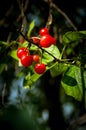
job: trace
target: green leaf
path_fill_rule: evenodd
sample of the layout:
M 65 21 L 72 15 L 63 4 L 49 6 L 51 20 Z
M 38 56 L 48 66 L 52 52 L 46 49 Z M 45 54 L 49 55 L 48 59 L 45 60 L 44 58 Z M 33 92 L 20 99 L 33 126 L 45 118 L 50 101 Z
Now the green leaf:
M 35 25 L 35 23 L 36 22 L 32 21 L 29 26 L 29 29 L 27 33 L 27 36 L 30 37 L 30 35 Z
M 44 51 L 42 55 L 42 61 L 44 64 L 48 64 L 54 60 L 56 60 L 53 58 L 56 57 L 54 58 L 61 59 L 61 55 L 59 49 L 56 47 L 58 46 L 52 45 L 51 46 L 47 48 L 42 48 L 48 52 L 46 52 Z M 53 57 L 53 56 L 54 56 L 54 57 Z
M 50 53 L 55 57 L 59 59 L 61 59 L 61 55 L 59 50 L 57 46 L 53 45 L 49 46 L 51 47 L 45 48 L 43 49 Z M 48 53 L 47 52 L 47 54 L 48 54 Z
M 45 52 L 43 52 L 42 57 L 42 63 L 47 64 L 53 61 L 54 59 L 52 56 Z
M 0 75 L 2 73 L 5 68 L 6 64 L 2 63 L 4 64 L 0 64 Z
M 61 84 L 65 91 L 67 95 L 69 95 L 73 97 L 77 100 L 81 101 L 82 100 L 83 92 L 83 87 L 82 83 L 81 70 L 79 67 L 72 65 L 70 65 L 67 70 L 64 74 L 64 75 L 61 81 Z
M 86 63 L 86 42 L 84 40 L 83 43 L 80 44 L 79 53 L 79 59 L 81 63 L 81 64 L 85 65 Z
M 37 46 L 32 44 L 30 47 L 30 51 L 34 51 L 32 52 L 36 51 L 40 51 L 38 50 L 39 48 Z
M 9 54 L 11 57 L 18 61 L 19 61 L 19 58 L 17 56 L 17 50 L 12 50 L 14 51 L 10 51 Z
M 36 73 L 35 73 L 30 76 L 29 74 L 28 76 L 25 80 L 24 82 L 24 86 L 31 86 L 43 75 L 40 75 Z
M 58 63 L 57 62 L 53 65 L 52 66 L 50 69 L 50 73 L 52 77 L 55 77 L 65 72 L 69 65 L 68 64 Z
M 86 38 L 86 31 L 73 31 L 75 32 L 70 31 L 66 33 L 63 35 L 63 44 L 66 45 L 70 43 L 77 42 L 81 40 L 82 39 Z
M 44 74 L 37 74 L 33 69 L 33 67 L 29 67 L 30 70 L 32 69 L 32 74 L 31 71 L 29 71 L 29 72 L 25 77 L 24 83 L 24 87 L 28 87 L 27 86 L 29 87 L 33 85 L 35 82 L 36 84 L 36 81 Z M 45 72 L 50 68 L 46 67 L 46 71 Z
M 85 34 L 86 36 L 86 31 L 78 31 L 82 34 Z
M 2 45 L 6 46 L 10 45 L 6 42 L 2 41 L 0 41 L 0 47 Z

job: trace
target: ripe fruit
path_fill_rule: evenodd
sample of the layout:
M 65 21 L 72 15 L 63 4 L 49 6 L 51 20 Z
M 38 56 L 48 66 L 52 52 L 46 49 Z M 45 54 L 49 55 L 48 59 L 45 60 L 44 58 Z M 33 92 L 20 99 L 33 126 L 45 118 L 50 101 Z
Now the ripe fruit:
M 49 34 L 49 30 L 46 28 L 42 28 L 42 30 L 41 28 L 39 32 L 40 36 L 46 35 L 44 34 Z
M 39 63 L 35 65 L 35 69 L 34 67 L 36 73 L 39 74 L 43 74 L 45 72 L 46 68 L 45 64 L 41 63 Z
M 40 39 L 37 37 L 30 37 L 32 38 L 34 43 L 38 45 L 39 45 Z
M 40 46 L 43 47 L 47 48 L 51 46 L 52 42 L 52 37 L 51 36 L 47 34 L 47 35 L 42 36 L 40 39 Z
M 52 44 L 56 45 L 56 40 L 53 36 L 52 39 Z
M 18 47 L 17 54 L 18 58 L 21 58 L 23 54 L 24 55 L 29 55 L 29 50 L 27 48 L 21 47 L 19 49 Z
M 39 62 L 40 58 L 40 56 L 36 54 L 34 54 L 33 57 L 33 61 L 38 62 Z
M 22 56 L 20 60 L 22 65 L 25 67 L 27 67 L 31 65 L 32 65 L 33 61 L 33 56 L 31 55 L 26 55 L 26 54 Z

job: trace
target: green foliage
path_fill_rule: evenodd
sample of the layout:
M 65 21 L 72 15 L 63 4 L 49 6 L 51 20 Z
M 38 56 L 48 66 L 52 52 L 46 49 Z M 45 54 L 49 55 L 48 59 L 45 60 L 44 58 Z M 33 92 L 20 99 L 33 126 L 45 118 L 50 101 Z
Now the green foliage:
M 27 31 L 27 36 L 30 37 L 32 31 L 35 26 L 35 25 L 34 21 L 32 21 L 29 26 L 28 33 Z
M 41 55 L 41 59 L 43 63 L 45 63 L 47 67 L 46 71 L 50 71 L 50 75 L 53 77 L 55 77 L 61 75 L 62 75 L 61 84 L 61 85 L 64 89 L 66 94 L 71 96 L 75 98 L 77 100 L 82 101 L 83 93 L 83 85 L 82 80 L 81 69 L 80 65 L 84 60 L 86 57 L 85 49 L 83 48 L 86 48 L 85 44 L 84 46 L 81 50 L 80 48 L 80 52 L 79 56 L 77 55 L 76 59 L 78 56 L 80 60 L 79 61 L 80 62 L 78 65 L 80 66 L 74 65 L 76 64 L 72 65 L 70 63 L 66 64 L 66 60 L 63 60 L 63 62 L 60 62 L 59 64 L 58 60 L 56 62 L 56 58 L 57 59 L 61 60 L 61 54 L 58 47 L 55 45 L 53 45 L 48 48 L 43 48 L 43 50 L 37 46 L 32 44 L 30 48 L 29 49 L 33 55 L 36 52 Z M 74 45 L 72 47 L 77 46 L 81 40 L 85 39 L 86 35 L 86 31 L 76 31 L 74 32 L 68 32 L 63 35 L 63 45 L 67 45 L 66 46 L 71 43 Z M 26 69 L 22 68 L 18 75 L 21 75 L 21 70 L 25 76 L 24 85 L 25 88 L 30 87 L 43 75 L 39 75 L 34 72 L 33 67 L 34 69 L 34 63 L 31 68 L 30 66 L 27 70 L 27 74 L 24 70 Z M 16 60 L 18 62 L 20 62 L 16 54 L 17 54 L 17 49 L 13 49 L 9 51 L 8 52 L 9 56 Z M 2 51 L 3 45 L 6 50 L 8 50 L 6 49 L 15 45 L 15 42 L 9 44 L 5 42 L 1 42 L 1 49 Z M 30 36 L 32 29 L 33 31 L 34 26 L 34 22 L 32 21 L 29 27 L 29 29 L 27 33 L 28 36 Z M 3 62 L 0 66 L 1 66 L 0 73 L 2 73 L 4 69 L 6 64 L 3 64 Z M 19 42 L 19 46 L 22 46 L 27 47 L 29 43 L 26 41 L 21 45 Z M 84 81 L 85 79 L 85 74 L 84 76 Z M 78 63 L 78 59 L 76 62 L 77 63 Z M 84 62 L 83 63 L 85 66 L 85 62 Z M 21 64 L 20 67 L 22 67 Z
M 26 88 L 30 87 L 43 75 L 38 75 L 38 74 L 34 72 L 35 73 L 31 75 L 29 74 L 27 75 L 25 79 L 24 86 Z
M 63 44 L 66 48 L 67 46 L 66 51 L 67 55 L 69 55 L 74 52 L 74 50 L 79 44 L 80 46 L 80 43 L 84 44 L 83 43 L 82 41 L 86 39 L 86 31 L 68 31 L 70 32 L 66 32 L 63 36 L 63 40 L 62 38 Z M 78 49 L 77 51 L 79 51 L 79 46 Z M 81 50 L 83 47 L 80 48 L 80 49 Z M 84 45 L 83 44 L 83 46 L 84 46 Z
M 74 98 L 79 101 L 82 101 L 83 99 L 83 94 L 84 96 L 84 100 L 86 96 L 83 92 L 83 88 L 86 94 L 86 87 L 85 89 L 83 86 L 83 81 L 85 80 L 86 74 L 85 69 L 83 73 L 84 80 L 82 80 L 81 69 L 83 63 L 83 68 L 85 67 L 86 65 L 86 51 L 85 53 L 86 46 L 84 42 L 83 41 L 86 37 L 86 31 L 71 31 L 66 33 L 63 36 L 62 43 L 64 47 L 69 45 L 72 44 L 72 48 L 68 48 L 71 53 L 75 47 L 80 44 L 80 47 L 81 47 L 81 42 L 83 42 L 82 44 L 84 44 L 82 48 L 81 48 L 79 48 L 78 55 L 75 56 L 76 61 L 71 62 L 71 58 L 69 63 L 67 59 L 61 59 L 63 52 L 60 52 L 58 46 L 56 45 L 52 45 L 48 48 L 42 48 L 42 49 L 36 45 L 32 44 L 31 45 L 29 49 L 29 50 L 31 53 L 32 54 L 38 53 L 41 57 L 41 62 L 45 64 L 46 64 L 46 71 L 49 71 L 51 76 L 53 78 L 62 74 L 61 85 L 64 89 L 66 94 L 73 97 Z M 1 62 L 0 67 L 0 74 L 3 73 L 4 70 L 9 61 L 9 57 L 12 57 L 10 58 L 16 60 L 15 64 L 16 66 L 16 62 L 19 68 L 23 68 L 17 73 L 17 78 L 23 75 L 25 76 L 23 83 L 24 87 L 27 88 L 31 87 L 35 84 L 34 83 L 38 81 L 42 75 L 35 73 L 34 68 L 35 62 L 31 67 L 25 68 L 19 63 L 21 62 L 20 61 L 16 54 L 17 54 L 17 48 L 21 46 L 26 47 L 30 44 L 28 41 L 25 41 L 22 45 L 21 43 L 16 43 L 16 41 L 12 41 L 9 43 L 2 41 L 0 43 L 0 54 L 6 53 L 7 51 L 7 55 L 3 55 L 3 58 L 0 62 Z M 30 37 L 31 33 L 34 28 L 34 21 L 32 21 L 29 26 L 29 29 L 27 33 L 27 36 Z M 5 62 L 3 62 L 3 59 L 4 59 L 6 58 Z M 86 86 L 86 84 L 84 81 L 84 86 Z M 65 49 L 65 51 L 68 51 L 66 48 Z M 10 63 L 14 61 L 12 60 L 12 61 Z M 17 46 L 15 45 L 17 44 Z M 3 49 L 4 47 L 4 51 Z M 61 62 L 58 62 L 59 61 Z
M 17 49 L 15 50 L 10 51 L 9 55 L 16 60 L 19 61 L 19 59 L 16 54 L 17 54 Z
M 61 59 L 61 55 L 59 50 L 58 47 L 56 47 L 55 45 L 50 46 L 49 48 L 46 48 L 46 49 L 44 48 L 44 50 L 46 50 L 47 52 L 44 51 L 42 55 L 42 61 L 43 63 L 48 64 L 48 63 L 51 63 L 54 60 L 54 57 L 58 59 Z M 54 56 L 53 58 L 50 54 L 52 54 Z M 49 53 L 51 53 L 49 54 Z
M 81 71 L 80 67 L 78 67 L 74 65 L 70 65 L 64 74 L 62 78 L 61 83 L 62 87 L 64 88 L 66 93 L 71 96 L 75 98 L 77 100 L 81 101 L 82 100 L 83 90 L 82 79 L 81 75 Z M 85 76 L 84 79 L 85 81 Z
M 52 77 L 55 77 L 64 73 L 67 69 L 69 65 L 64 63 L 57 63 L 57 62 L 53 64 L 50 70 L 50 73 Z
M 81 42 L 79 41 L 86 38 L 86 31 L 71 31 L 66 33 L 63 35 L 63 44 L 66 45 L 71 44 L 69 43 L 74 43 Z

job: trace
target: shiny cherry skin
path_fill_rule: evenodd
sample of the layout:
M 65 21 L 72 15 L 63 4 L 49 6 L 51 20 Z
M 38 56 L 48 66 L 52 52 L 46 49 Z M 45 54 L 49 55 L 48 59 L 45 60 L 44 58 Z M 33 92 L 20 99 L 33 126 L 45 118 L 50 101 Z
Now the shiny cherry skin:
M 31 65 L 32 65 L 33 61 L 33 56 L 31 55 L 23 55 L 20 60 L 22 65 L 25 67 L 27 67 Z
M 19 49 L 18 47 L 17 53 L 17 57 L 20 58 L 23 56 L 21 55 L 29 55 L 29 50 L 28 49 L 24 47 L 20 47 Z
M 38 54 L 34 54 L 33 57 L 33 61 L 38 62 L 40 61 L 40 56 Z
M 44 73 L 46 69 L 46 65 L 42 63 L 38 63 L 34 66 L 36 67 L 34 68 L 36 73 L 39 74 L 43 74 Z
M 52 39 L 51 35 L 47 34 L 48 35 L 43 35 L 40 39 L 40 46 L 46 48 L 50 47 L 52 43 Z
M 42 30 L 41 28 L 39 32 L 40 36 L 42 36 L 48 34 L 49 34 L 49 32 L 48 28 L 42 28 Z

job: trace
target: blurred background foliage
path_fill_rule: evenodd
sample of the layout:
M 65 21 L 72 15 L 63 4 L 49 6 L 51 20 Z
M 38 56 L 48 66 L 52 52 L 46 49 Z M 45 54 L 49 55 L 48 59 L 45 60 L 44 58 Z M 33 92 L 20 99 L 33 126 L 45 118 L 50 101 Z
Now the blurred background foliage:
M 70 123 L 76 119 L 85 112 L 85 110 L 82 102 L 77 101 L 73 98 L 65 94 L 65 93 L 62 87 L 60 87 L 60 83 L 62 75 L 57 76 L 52 78 L 50 74 L 48 71 L 42 76 L 40 78 L 31 88 L 23 88 L 24 75 L 18 77 L 17 74 L 23 69 L 17 66 L 17 62 L 11 57 L 8 54 L 10 51 L 18 47 L 18 45 L 12 42 L 12 46 L 10 41 L 16 41 L 19 35 L 13 25 L 14 23 L 19 27 L 21 27 L 22 23 L 21 9 L 20 9 L 19 5 L 18 0 L 11 0 L 5 1 L 3 0 L 0 4 L 0 60 L 0 124 L 1 128 L 7 128 L 10 130 L 35 130 L 62 130 L 67 130 L 68 127 Z M 30 36 L 37 36 L 40 29 L 40 28 L 45 27 L 49 14 L 49 5 L 46 1 L 42 0 L 24 0 L 19 1 L 24 3 L 27 1 L 26 9 L 25 10 L 24 15 L 26 19 L 26 23 L 24 27 L 25 34 L 30 28 L 29 26 L 32 21 L 35 23 L 34 28 L 31 32 Z M 75 0 L 77 1 L 71 0 L 59 0 L 57 1 L 53 0 L 53 3 L 57 6 L 63 11 L 65 12 L 75 25 L 77 28 L 77 30 L 86 30 L 86 5 L 84 0 Z M 62 36 L 68 31 L 74 31 L 74 30 L 65 18 L 54 8 L 52 10 L 52 17 L 53 17 L 51 26 L 50 27 L 50 32 L 57 40 L 57 45 L 60 51 L 62 51 L 63 47 L 62 40 Z M 72 58 L 79 55 L 79 51 L 83 52 L 84 55 L 85 53 L 85 47 L 86 47 L 81 44 L 72 44 L 72 43 L 67 46 L 63 55 L 63 58 Z M 86 122 L 80 125 L 80 126 L 75 129 L 77 130 L 85 130 L 86 128 Z M 2 42 L 3 41 L 8 42 L 10 47 L 6 47 L 5 43 L 1 44 Z M 26 74 L 28 70 L 24 69 L 24 73 Z M 69 129 L 72 130 L 72 128 Z

